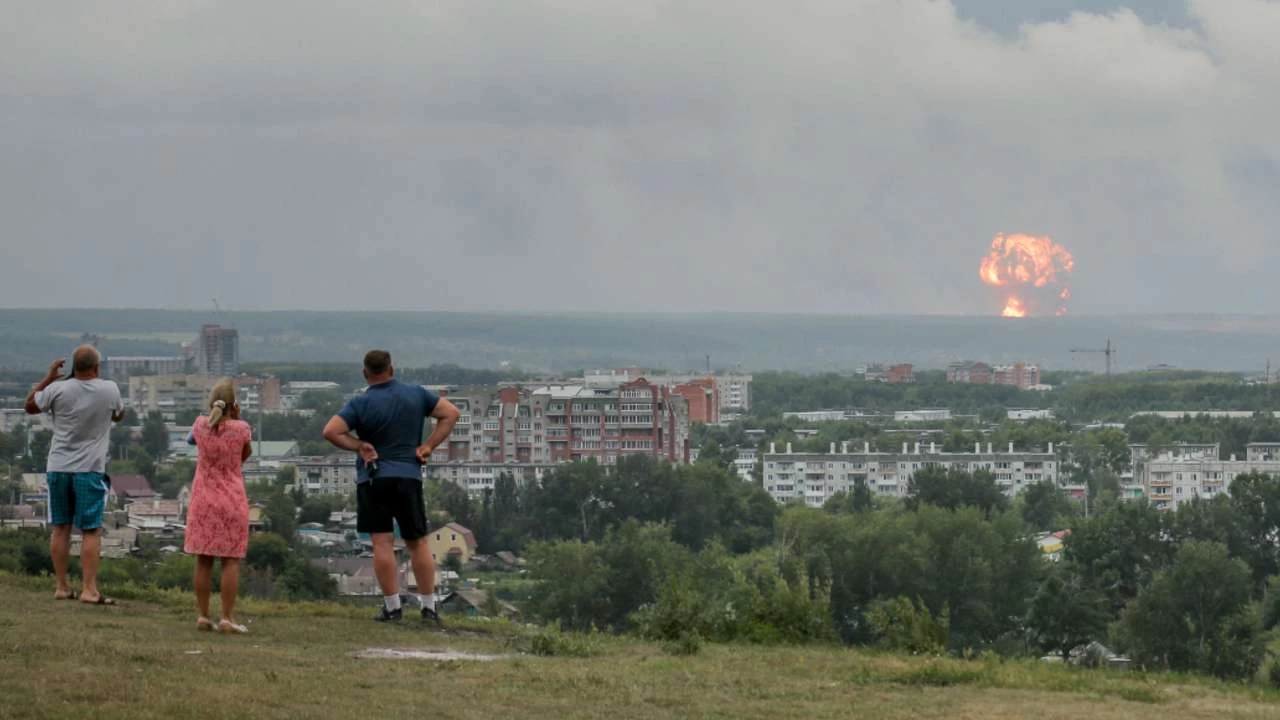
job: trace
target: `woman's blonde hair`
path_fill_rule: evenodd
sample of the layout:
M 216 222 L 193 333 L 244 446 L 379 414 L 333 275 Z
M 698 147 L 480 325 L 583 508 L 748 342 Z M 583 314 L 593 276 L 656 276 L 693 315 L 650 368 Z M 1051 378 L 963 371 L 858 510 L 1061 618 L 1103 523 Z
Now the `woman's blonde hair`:
M 235 386 L 229 378 L 219 382 L 212 388 L 209 401 L 210 409 L 208 423 L 209 427 L 216 430 L 221 422 L 225 419 L 229 410 L 236 404 Z

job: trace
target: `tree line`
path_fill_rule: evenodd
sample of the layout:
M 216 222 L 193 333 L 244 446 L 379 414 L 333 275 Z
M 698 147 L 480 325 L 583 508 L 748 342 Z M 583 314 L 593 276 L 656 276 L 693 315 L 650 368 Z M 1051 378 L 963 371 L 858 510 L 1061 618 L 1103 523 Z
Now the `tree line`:
M 934 470 L 918 473 L 904 499 L 874 497 L 864 489 L 834 497 L 821 510 L 798 506 L 770 509 L 770 501 L 747 513 L 759 488 L 708 462 L 669 471 L 642 459 L 626 459 L 606 484 L 592 484 L 600 470 L 587 463 L 556 469 L 543 490 L 517 489 L 505 500 L 475 502 L 467 513 L 507 507 L 480 548 L 522 547 L 530 561 L 534 587 L 523 600 L 532 615 L 573 629 L 606 628 L 658 638 L 782 642 L 829 640 L 923 652 L 994 652 L 1009 656 L 1066 655 L 1093 640 L 1105 643 L 1147 668 L 1199 672 L 1229 678 L 1251 678 L 1266 660 L 1265 645 L 1280 619 L 1280 479 L 1255 474 L 1236 479 L 1229 494 L 1164 513 L 1141 501 L 1107 503 L 1088 518 L 1054 486 L 1032 486 L 1012 501 L 1000 494 L 990 473 Z M 1060 563 L 1047 562 L 1036 541 L 1037 524 L 1070 523 Z M 705 491 L 728 492 L 728 500 L 710 501 Z
M 1243 382 L 1239 375 L 1187 371 L 1177 372 L 1132 373 L 1110 377 L 1069 375 L 1044 377 L 1046 382 L 1057 383 L 1052 390 L 1039 392 L 998 385 L 949 384 L 941 372 L 918 372 L 917 382 L 908 384 L 887 384 L 838 373 L 805 374 L 785 372 L 763 372 L 753 375 L 752 392 L 753 415 L 768 417 L 791 411 L 830 409 L 860 409 L 879 412 L 935 407 L 950 408 L 955 414 L 1003 416 L 1005 408 L 1052 408 L 1058 417 L 1071 422 L 1124 421 L 1134 412 L 1155 410 L 1198 411 L 1228 408 L 1233 410 L 1268 411 L 1280 409 L 1280 399 Z

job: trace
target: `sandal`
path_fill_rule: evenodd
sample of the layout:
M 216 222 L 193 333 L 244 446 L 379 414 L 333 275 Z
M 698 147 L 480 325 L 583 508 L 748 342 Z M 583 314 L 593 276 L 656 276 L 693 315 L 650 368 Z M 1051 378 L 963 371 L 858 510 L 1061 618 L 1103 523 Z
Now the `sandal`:
M 80 600 L 81 604 L 103 606 L 113 606 L 117 604 L 115 600 L 104 595 L 100 594 L 96 600 L 92 601 L 86 601 L 82 599 Z
M 57 600 L 77 600 L 78 598 L 77 594 L 73 591 L 71 591 L 65 595 L 61 595 L 55 592 L 54 599 Z
M 218 629 L 220 633 L 227 634 L 244 634 L 249 632 L 248 628 L 244 625 L 238 624 L 226 619 L 224 619 L 219 622 Z
M 214 623 L 206 617 L 200 617 L 197 621 L 196 626 L 198 631 L 203 631 L 210 632 L 214 630 Z

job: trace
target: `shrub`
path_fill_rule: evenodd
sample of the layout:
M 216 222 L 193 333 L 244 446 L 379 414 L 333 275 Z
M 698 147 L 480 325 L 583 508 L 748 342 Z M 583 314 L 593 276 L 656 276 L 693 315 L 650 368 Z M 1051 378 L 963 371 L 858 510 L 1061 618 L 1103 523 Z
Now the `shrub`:
M 937 616 L 932 615 L 921 599 L 914 603 L 907 597 L 899 597 L 874 602 L 867 612 L 867 619 L 880 643 L 888 649 L 919 654 L 937 655 L 943 653 L 948 645 L 950 632 L 949 608 L 945 605 Z
M 565 633 L 553 625 L 548 625 L 539 631 L 517 640 L 517 647 L 524 652 L 539 656 L 582 657 L 590 657 L 598 651 L 598 640 L 597 633 Z
M 698 654 L 702 648 L 703 640 L 701 636 L 695 632 L 683 632 L 680 637 L 664 645 L 664 649 L 668 654 L 678 656 L 693 656 Z

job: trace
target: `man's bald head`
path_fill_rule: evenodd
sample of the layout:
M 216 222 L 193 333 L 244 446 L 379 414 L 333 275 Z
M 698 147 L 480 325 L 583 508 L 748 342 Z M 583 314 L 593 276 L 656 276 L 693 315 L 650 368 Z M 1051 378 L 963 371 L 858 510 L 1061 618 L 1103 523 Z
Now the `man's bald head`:
M 82 345 L 74 350 L 72 361 L 74 374 L 78 375 L 87 374 L 95 371 L 99 368 L 101 357 L 97 349 L 88 345 Z

